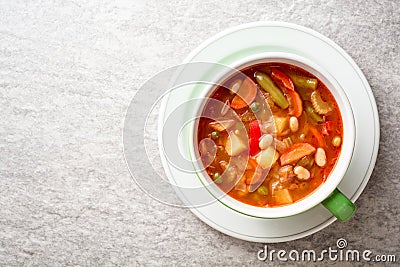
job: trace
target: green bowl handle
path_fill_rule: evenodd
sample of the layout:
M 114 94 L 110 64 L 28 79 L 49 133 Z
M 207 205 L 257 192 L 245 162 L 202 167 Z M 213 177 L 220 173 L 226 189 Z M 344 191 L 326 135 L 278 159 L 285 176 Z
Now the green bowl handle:
M 339 221 L 344 222 L 348 220 L 352 217 L 355 212 L 356 208 L 354 204 L 341 192 L 336 188 L 322 203 Z

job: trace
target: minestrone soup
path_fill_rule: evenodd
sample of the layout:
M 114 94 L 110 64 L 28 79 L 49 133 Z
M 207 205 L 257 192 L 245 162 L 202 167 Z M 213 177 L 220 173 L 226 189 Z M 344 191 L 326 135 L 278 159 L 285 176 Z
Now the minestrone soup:
M 198 127 L 198 146 L 200 155 L 207 172 L 214 183 L 230 196 L 241 202 L 260 207 L 274 207 L 293 203 L 309 195 L 327 179 L 335 165 L 340 153 L 343 134 L 342 120 L 338 106 L 333 96 L 326 86 L 312 74 L 298 67 L 281 63 L 266 63 L 251 66 L 230 77 L 215 89 L 205 105 Z

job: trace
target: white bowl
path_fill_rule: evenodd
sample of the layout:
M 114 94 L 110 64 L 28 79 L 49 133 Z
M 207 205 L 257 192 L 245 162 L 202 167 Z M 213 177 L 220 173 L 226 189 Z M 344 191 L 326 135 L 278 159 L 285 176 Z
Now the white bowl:
M 325 70 L 320 66 L 305 58 L 294 54 L 277 52 L 268 52 L 254 55 L 242 59 L 233 63 L 228 67 L 238 70 L 260 63 L 279 62 L 297 66 L 311 73 L 324 83 L 333 95 L 339 107 L 343 124 L 343 138 L 341 151 L 336 164 L 326 181 L 310 194 L 304 198 L 292 204 L 274 207 L 257 207 L 243 203 L 233 198 L 226 194 L 222 194 L 222 190 L 213 182 L 199 161 L 193 161 L 198 176 L 203 184 L 211 194 L 226 206 L 245 215 L 262 218 L 279 218 L 291 216 L 304 212 L 319 204 L 329 196 L 336 188 L 344 176 L 352 158 L 355 141 L 355 126 L 353 112 L 348 99 L 344 91 L 338 82 Z M 189 144 L 192 159 L 199 158 L 197 134 L 198 119 L 191 126 L 190 133 L 193 138 Z M 220 69 L 224 71 L 213 76 L 216 77 L 215 83 L 221 82 L 226 78 L 230 76 L 234 71 L 227 72 L 226 68 Z M 205 99 L 211 95 L 215 89 L 215 85 L 211 84 L 204 87 L 200 97 L 204 97 Z M 195 106 L 195 113 L 199 118 L 207 101 L 206 100 Z

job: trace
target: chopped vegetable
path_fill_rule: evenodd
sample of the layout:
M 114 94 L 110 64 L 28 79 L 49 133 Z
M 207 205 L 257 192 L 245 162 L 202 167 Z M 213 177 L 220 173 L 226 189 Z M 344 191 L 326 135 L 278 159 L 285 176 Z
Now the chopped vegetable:
M 250 122 L 257 119 L 253 112 L 249 111 L 250 110 L 246 110 L 245 112 L 240 115 L 240 119 L 244 122 Z
M 278 84 L 283 86 L 287 89 L 293 91 L 294 91 L 294 85 L 292 81 L 287 75 L 275 68 L 273 70 L 272 68 L 271 76 L 274 81 Z
M 293 202 L 293 200 L 288 189 L 284 189 L 282 190 L 278 190 L 274 191 L 273 195 L 277 203 L 281 205 L 284 204 L 289 204 Z
M 312 134 L 315 138 L 317 140 L 318 146 L 323 147 L 325 147 L 325 142 L 323 137 L 319 131 L 313 126 L 310 125 L 309 127 L 309 131 L 310 130 Z
M 278 170 L 280 171 L 278 172 L 280 176 L 286 176 L 290 174 L 293 170 L 293 167 L 290 165 L 286 165 L 282 167 Z
M 310 144 L 306 143 L 296 143 L 286 150 L 280 157 L 281 165 L 285 165 L 293 163 L 297 161 L 303 157 L 311 154 L 315 152 L 315 147 Z
M 213 178 L 214 182 L 218 183 L 218 184 L 223 182 L 223 179 L 221 175 L 217 172 L 215 174 L 214 172 Z
M 288 101 L 287 100 L 281 91 L 273 82 L 269 76 L 264 73 L 256 71 L 254 75 L 257 81 L 263 89 L 269 93 L 272 99 L 277 105 L 283 109 L 286 109 L 289 105 Z
M 311 99 L 312 105 L 314 109 L 317 113 L 321 115 L 325 115 L 332 111 L 332 108 L 330 104 L 322 99 L 320 93 L 317 91 L 315 91 L 311 93 Z
M 254 102 L 250 105 L 250 109 L 255 113 L 256 113 L 258 112 L 260 108 L 260 104 L 258 102 Z
M 247 145 L 245 143 L 239 136 L 232 132 L 230 132 L 227 139 L 226 143 L 225 148 L 226 151 L 229 156 L 234 156 L 238 155 L 243 152 L 247 149 Z
M 326 121 L 323 126 L 322 131 L 323 134 L 327 136 L 333 131 L 334 127 L 334 122 L 332 121 Z
M 248 77 L 246 77 L 244 81 L 242 83 L 236 95 L 233 99 L 231 105 L 232 108 L 236 109 L 240 109 L 245 107 L 252 102 L 253 102 L 256 96 L 257 91 L 257 87 L 255 83 Z
M 302 76 L 292 73 L 288 73 L 286 74 L 290 77 L 296 88 L 297 89 L 305 89 L 314 90 L 317 88 L 318 80 L 313 78 L 310 78 Z
M 275 143 L 276 149 L 279 153 L 283 153 L 288 147 L 286 147 L 285 143 L 279 140 L 280 139 L 275 139 Z
M 300 96 L 297 92 L 293 91 L 287 91 L 287 95 L 289 102 L 289 112 L 288 114 L 296 117 L 300 117 L 302 114 L 303 110 L 302 101 Z
M 288 129 L 289 125 L 289 118 L 287 116 L 283 117 L 274 116 L 275 128 L 277 136 L 278 135 L 283 135 L 284 131 Z
M 319 123 L 323 121 L 323 118 L 317 113 L 316 113 L 311 104 L 307 102 L 305 105 L 305 110 L 309 118 L 316 123 Z
M 297 162 L 297 166 L 302 166 L 302 167 L 310 169 L 313 166 L 314 162 L 314 157 L 310 155 L 306 156 L 302 158 Z
M 259 140 L 261 136 L 261 132 L 258 121 L 256 120 L 255 120 L 249 123 L 249 135 L 250 151 L 250 155 L 253 156 L 260 152 L 259 144 Z
M 332 141 L 332 145 L 336 147 L 339 147 L 341 144 L 341 138 L 339 136 L 335 136 Z
M 271 146 L 266 149 L 262 151 L 261 152 L 257 157 L 256 159 L 258 163 L 263 169 L 267 169 L 271 167 L 277 160 L 279 157 L 279 153 L 275 151 L 275 149 Z
M 218 139 L 220 136 L 219 132 L 215 131 L 214 130 L 211 134 L 211 138 L 216 139 Z
M 266 186 L 262 185 L 257 189 L 257 193 L 258 193 L 265 196 L 268 195 L 268 188 Z
M 232 120 L 222 120 L 216 121 L 209 123 L 209 126 L 213 129 L 217 131 L 221 132 L 225 130 L 227 130 L 234 125 L 235 121 L 236 120 L 230 119 Z
M 289 148 L 289 147 L 293 145 L 293 141 L 292 141 L 291 137 L 288 137 L 282 140 L 283 144 L 284 142 L 285 147 Z
M 286 187 L 293 179 L 294 175 L 293 170 L 293 166 L 289 165 L 285 165 L 279 169 L 278 176 L 279 174 L 279 180 L 282 186 L 286 188 Z
M 275 139 L 276 149 L 280 152 L 278 153 L 282 153 L 291 146 L 293 145 L 293 141 L 292 141 L 291 137 L 287 137 L 281 141 L 277 139 Z
M 260 123 L 260 128 L 262 133 L 267 133 L 269 134 L 274 132 L 275 130 L 275 125 L 272 119 L 272 117 L 271 116 L 270 120 L 266 121 Z

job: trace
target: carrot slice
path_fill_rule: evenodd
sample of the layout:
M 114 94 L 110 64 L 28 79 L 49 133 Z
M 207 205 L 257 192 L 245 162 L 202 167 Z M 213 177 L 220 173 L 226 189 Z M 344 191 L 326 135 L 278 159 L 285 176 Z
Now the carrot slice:
M 247 106 L 247 103 L 241 98 L 237 95 L 233 98 L 231 105 L 232 108 L 237 109 L 241 109 Z
M 257 87 L 255 83 L 248 77 L 246 77 L 239 89 L 236 95 L 233 99 L 231 103 L 231 107 L 235 109 L 241 109 L 245 107 L 253 102 L 256 96 L 257 91 Z
M 289 115 L 297 117 L 300 117 L 303 111 L 302 101 L 300 95 L 296 92 L 287 90 L 287 92 L 289 103 Z
M 319 146 L 320 147 L 325 147 L 325 142 L 323 137 L 319 131 L 313 126 L 312 127 L 310 124 L 309 129 L 313 135 L 316 139 Z
M 298 143 L 293 145 L 284 151 L 280 158 L 281 164 L 283 166 L 297 161 L 303 157 L 311 154 L 315 152 L 315 147 L 308 143 Z

